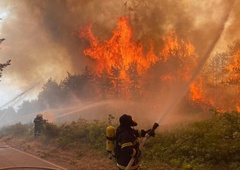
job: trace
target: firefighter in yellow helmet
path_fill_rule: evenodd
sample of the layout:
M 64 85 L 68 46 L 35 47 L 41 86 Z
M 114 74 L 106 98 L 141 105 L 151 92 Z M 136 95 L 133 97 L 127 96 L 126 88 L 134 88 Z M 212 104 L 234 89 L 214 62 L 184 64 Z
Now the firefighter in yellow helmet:
M 34 135 L 35 137 L 40 136 L 41 132 L 42 134 L 43 127 L 45 120 L 43 119 L 43 115 L 41 114 L 37 114 L 34 120 Z
M 139 158 L 141 154 L 141 152 L 139 149 L 139 142 L 138 138 L 140 137 L 144 137 L 146 133 L 148 133 L 151 129 L 146 131 L 144 130 L 138 130 L 133 128 L 133 127 L 138 125 L 137 124 L 132 118 L 130 115 L 124 114 L 119 119 L 120 124 L 117 128 L 116 133 L 116 141 L 115 156 L 117 160 L 117 165 L 119 169 L 120 170 L 125 170 L 127 166 L 132 157 L 134 157 L 135 158 L 131 168 L 133 170 L 137 170 L 139 167 Z M 152 133 L 151 135 L 152 137 L 156 134 Z

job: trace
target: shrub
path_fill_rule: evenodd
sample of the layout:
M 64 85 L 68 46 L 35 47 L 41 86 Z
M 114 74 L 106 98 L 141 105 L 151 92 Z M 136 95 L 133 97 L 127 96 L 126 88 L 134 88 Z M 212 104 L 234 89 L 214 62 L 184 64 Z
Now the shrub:
M 57 140 L 57 144 L 62 147 L 66 147 L 73 146 L 77 147 L 80 143 L 89 144 L 96 148 L 102 148 L 103 144 L 105 140 L 105 130 L 106 126 L 107 126 L 105 122 L 100 122 L 96 120 L 92 122 L 88 122 L 84 119 L 80 119 L 76 122 L 72 122 L 71 124 L 65 124 L 59 127 L 59 132 L 60 130 L 59 136 Z
M 1 130 L 1 134 L 0 132 L 1 137 L 4 136 L 10 135 L 13 136 L 24 136 L 28 131 L 29 133 L 29 130 L 31 126 L 30 124 L 26 125 L 23 125 L 23 124 L 19 122 L 18 124 L 17 122 L 17 124 L 5 127 L 4 126 Z
M 182 127 L 169 132 L 168 131 L 160 133 L 153 139 L 148 143 L 145 155 L 146 159 L 158 159 L 163 161 L 174 166 L 183 168 L 184 169 L 210 169 L 217 166 L 226 167 L 227 170 L 231 167 L 235 167 L 239 165 L 240 158 L 239 154 L 240 150 L 240 117 L 239 113 L 235 112 L 227 113 L 222 114 L 218 114 L 209 119 L 202 121 L 196 122 Z
M 52 123 L 47 123 L 49 122 L 45 123 L 44 134 L 47 136 L 45 137 L 52 138 L 57 138 L 59 136 L 60 132 L 60 130 L 57 125 L 56 125 Z

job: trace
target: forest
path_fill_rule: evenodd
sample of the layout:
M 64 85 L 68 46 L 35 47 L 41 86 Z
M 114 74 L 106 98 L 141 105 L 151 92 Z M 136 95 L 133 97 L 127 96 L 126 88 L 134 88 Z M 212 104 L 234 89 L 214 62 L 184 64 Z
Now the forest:
M 38 113 L 50 109 L 58 109 L 76 105 L 80 102 L 85 103 L 114 100 L 129 102 L 135 102 L 148 107 L 150 112 L 170 105 L 172 100 L 182 91 L 184 87 L 188 87 L 188 91 L 183 97 L 180 102 L 179 112 L 194 113 L 207 113 L 212 109 L 221 112 L 236 110 L 240 111 L 240 58 L 239 54 L 240 50 L 240 41 L 236 41 L 229 45 L 226 51 L 221 52 L 217 52 L 211 55 L 199 74 L 195 77 L 193 82 L 190 82 L 194 72 L 201 63 L 201 57 L 198 56 L 192 43 L 187 40 L 178 38 L 177 33 L 170 29 L 167 33 L 161 40 L 161 46 L 157 46 L 153 42 L 145 45 L 140 41 L 136 41 L 131 26 L 127 17 L 121 17 L 118 21 L 118 26 L 113 30 L 112 35 L 109 39 L 103 41 L 99 39 L 94 35 L 91 24 L 81 28 L 77 34 L 78 38 L 85 41 L 86 46 L 84 52 L 85 56 L 90 58 L 94 64 L 85 66 L 80 74 L 72 73 L 67 72 L 67 76 L 59 82 L 55 81 L 54 78 L 49 77 L 48 81 L 44 84 L 36 99 L 30 101 L 26 100 L 20 105 L 16 109 L 11 106 L 7 108 L 1 108 L 2 117 L 2 121 L 12 120 L 19 116 Z

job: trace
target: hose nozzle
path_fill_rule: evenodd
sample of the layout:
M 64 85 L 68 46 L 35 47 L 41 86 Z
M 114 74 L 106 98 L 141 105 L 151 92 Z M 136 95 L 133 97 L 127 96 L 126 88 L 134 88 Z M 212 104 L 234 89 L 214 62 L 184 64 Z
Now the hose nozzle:
M 155 129 L 160 125 L 158 123 L 154 123 L 154 124 L 151 130 L 147 133 L 149 139 L 150 136 L 155 136 Z
M 157 127 L 160 125 L 158 123 L 154 123 L 153 127 L 152 128 L 153 132 L 156 128 L 157 130 Z

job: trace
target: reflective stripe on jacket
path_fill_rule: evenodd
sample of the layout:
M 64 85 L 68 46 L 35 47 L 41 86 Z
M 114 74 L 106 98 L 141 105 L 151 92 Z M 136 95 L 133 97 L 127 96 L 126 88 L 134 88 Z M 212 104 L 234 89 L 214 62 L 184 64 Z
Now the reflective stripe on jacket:
M 120 147 L 121 148 L 117 158 L 117 166 L 121 169 L 125 169 L 127 166 L 132 157 L 136 156 L 136 155 L 139 151 L 139 142 L 138 137 L 141 137 L 143 131 L 140 130 L 140 131 L 134 129 L 130 127 L 123 127 L 119 126 L 117 129 L 116 134 L 116 142 Z M 137 169 L 139 165 L 139 159 L 136 157 L 131 169 Z

